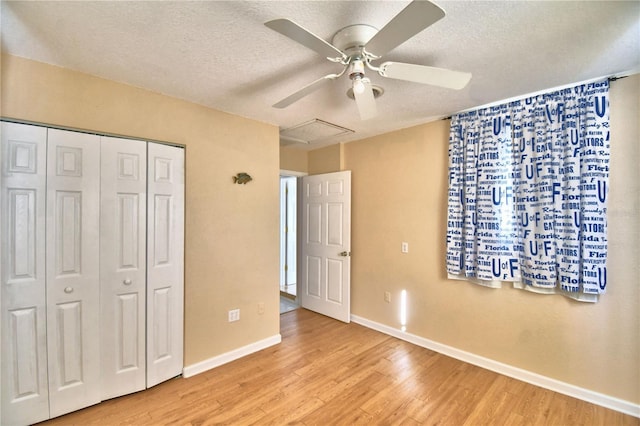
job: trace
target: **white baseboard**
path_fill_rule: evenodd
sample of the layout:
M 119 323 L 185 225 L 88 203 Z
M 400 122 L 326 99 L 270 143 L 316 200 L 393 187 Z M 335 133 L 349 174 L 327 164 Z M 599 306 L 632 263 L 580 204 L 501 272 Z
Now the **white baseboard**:
M 186 378 L 196 375 L 219 366 L 230 362 L 259 351 L 277 344 L 281 343 L 282 339 L 280 334 L 277 334 L 268 338 L 258 341 L 231 351 L 185 367 L 183 369 L 182 375 Z
M 586 389 L 502 363 L 445 345 L 419 336 L 404 332 L 398 329 L 363 318 L 356 315 L 351 315 L 351 321 L 366 327 L 414 344 L 471 364 L 484 368 L 509 377 L 595 404 L 636 417 L 640 417 L 640 405 Z

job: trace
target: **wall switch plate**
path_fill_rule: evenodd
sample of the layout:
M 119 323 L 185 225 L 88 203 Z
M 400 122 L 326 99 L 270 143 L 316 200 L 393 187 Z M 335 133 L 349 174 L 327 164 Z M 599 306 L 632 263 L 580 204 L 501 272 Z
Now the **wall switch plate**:
M 384 293 L 384 298 L 385 302 L 390 303 L 391 299 L 391 295 L 390 292 L 386 291 Z
M 264 302 L 259 302 L 258 305 L 258 314 L 260 315 L 264 314 L 265 310 L 265 306 Z
M 240 317 L 240 311 L 239 309 L 236 309 L 228 311 L 228 322 L 232 322 L 239 321 Z
M 409 251 L 409 247 L 408 242 L 402 242 L 401 249 L 402 253 L 408 253 Z

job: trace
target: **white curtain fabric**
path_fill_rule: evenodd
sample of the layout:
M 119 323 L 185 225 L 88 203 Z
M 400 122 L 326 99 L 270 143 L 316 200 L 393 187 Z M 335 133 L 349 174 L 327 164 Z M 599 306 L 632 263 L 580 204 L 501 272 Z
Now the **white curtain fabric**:
M 609 137 L 609 122 L 608 79 L 532 97 L 501 105 L 459 114 L 452 117 L 450 133 L 447 250 L 446 266 L 450 278 L 467 279 L 483 285 L 498 287 L 504 282 L 513 282 L 516 287 L 542 293 L 561 293 L 581 301 L 597 301 L 599 295 L 605 292 L 607 284 L 607 204 L 610 142 Z

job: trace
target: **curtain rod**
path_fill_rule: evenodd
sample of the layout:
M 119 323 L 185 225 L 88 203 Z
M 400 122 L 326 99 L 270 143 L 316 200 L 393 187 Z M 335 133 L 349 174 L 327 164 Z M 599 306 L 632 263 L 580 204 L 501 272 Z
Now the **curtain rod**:
M 457 112 L 456 114 L 482 109 L 488 107 L 526 98 L 550 91 L 554 91 L 583 84 L 585 84 L 606 78 L 610 83 L 627 77 L 638 72 L 630 71 L 628 72 L 624 72 L 619 75 L 615 75 L 605 76 L 566 85 L 556 87 L 528 94 L 510 98 L 503 100 L 467 109 Z M 442 118 L 442 120 L 452 120 L 452 115 Z

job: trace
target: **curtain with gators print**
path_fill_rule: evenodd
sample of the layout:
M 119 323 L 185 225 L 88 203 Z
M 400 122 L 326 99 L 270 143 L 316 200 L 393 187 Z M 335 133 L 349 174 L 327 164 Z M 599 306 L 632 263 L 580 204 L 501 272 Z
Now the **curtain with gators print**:
M 500 287 L 502 282 L 512 282 L 517 287 L 541 293 L 560 293 L 578 300 L 595 302 L 605 292 L 607 283 L 607 204 L 610 142 L 609 137 L 609 122 L 608 79 L 535 96 L 501 105 L 459 114 L 452 117 L 449 144 L 449 181 L 446 268 L 451 279 L 467 279 L 486 286 Z

